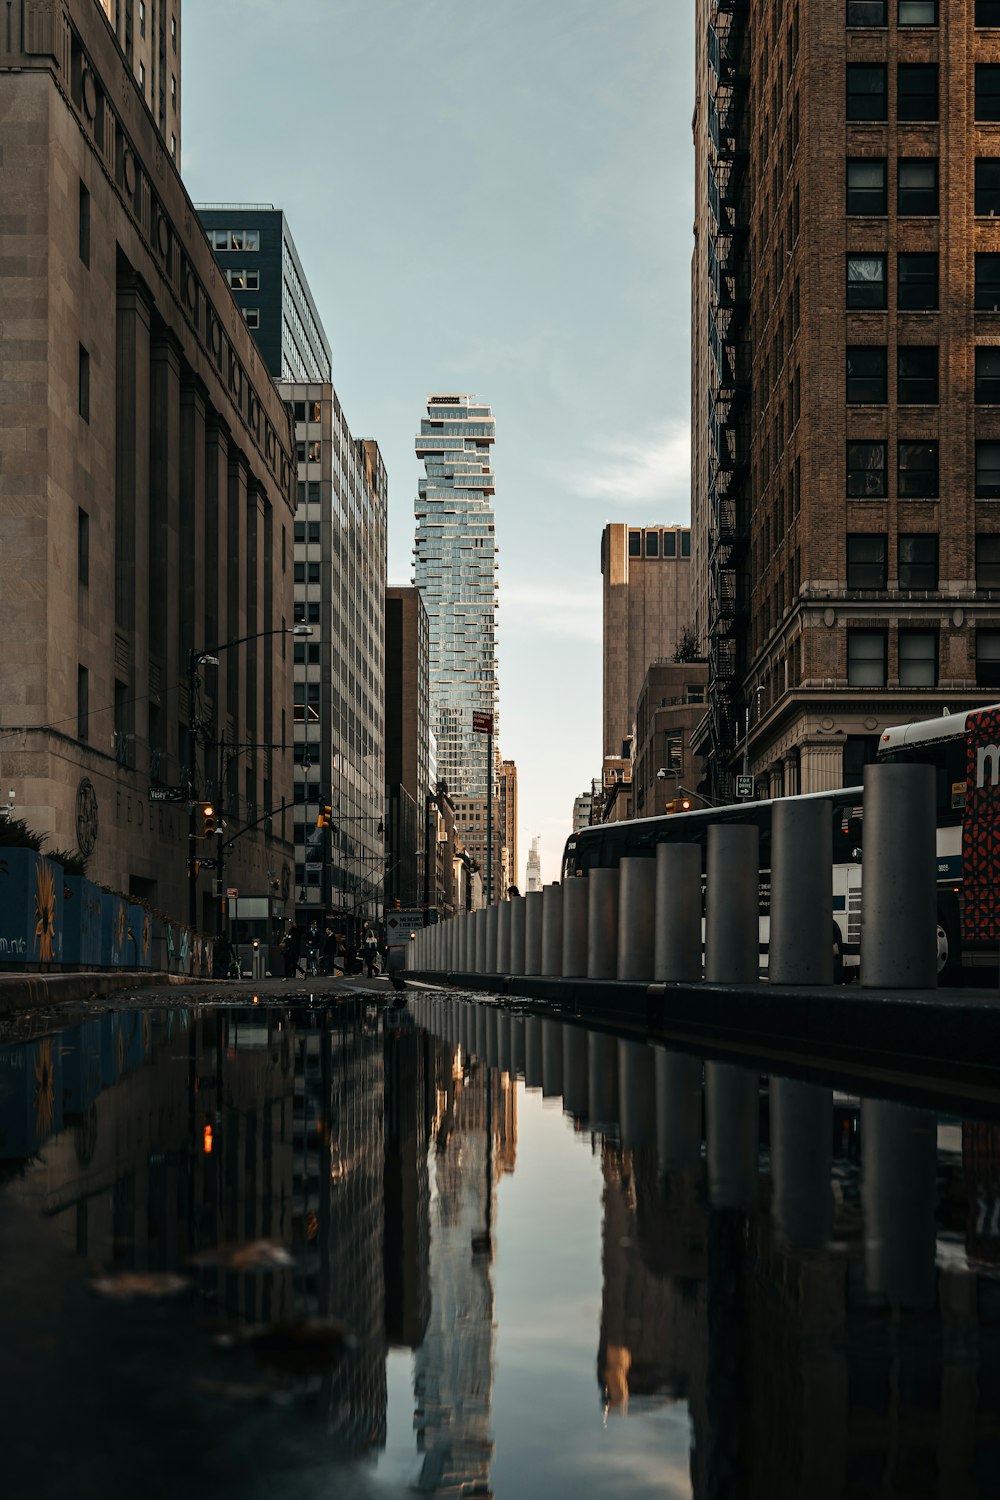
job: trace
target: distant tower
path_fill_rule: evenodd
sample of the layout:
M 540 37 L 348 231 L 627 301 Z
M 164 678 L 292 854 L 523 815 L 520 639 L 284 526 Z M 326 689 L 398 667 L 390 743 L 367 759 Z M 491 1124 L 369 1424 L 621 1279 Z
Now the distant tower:
M 491 451 L 495 430 L 491 408 L 471 395 L 430 395 L 415 449 L 425 466 L 417 500 L 413 582 L 421 591 L 429 619 L 431 728 L 437 739 L 438 773 L 454 797 L 486 797 L 488 781 L 496 788 L 496 770 L 489 765 L 487 735 L 473 732 L 473 711 L 494 714 L 494 744 L 499 734 L 495 634 L 498 587 Z
M 526 875 L 526 892 L 542 891 L 541 865 L 538 846 L 540 837 L 536 836 L 532 841 L 527 860 Z

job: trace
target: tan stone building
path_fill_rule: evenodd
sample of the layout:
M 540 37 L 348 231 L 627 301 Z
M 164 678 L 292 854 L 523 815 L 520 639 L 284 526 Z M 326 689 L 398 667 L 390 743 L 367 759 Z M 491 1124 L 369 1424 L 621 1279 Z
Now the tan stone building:
M 698 0 L 696 150 L 698 191 L 693 279 L 693 528 L 697 541 L 696 617 L 710 657 L 709 710 L 701 734 L 717 794 L 728 794 L 748 738 L 751 769 L 765 795 L 856 782 L 885 725 L 995 700 L 1000 692 L 1000 366 L 1000 28 L 997 7 L 978 0 L 854 0 L 828 5 L 756 0 Z
M 650 817 L 680 810 L 683 791 L 698 793 L 704 765 L 692 746 L 694 733 L 704 717 L 708 671 L 706 662 L 659 662 L 650 666 L 643 683 L 636 707 L 631 777 L 633 810 L 636 817 Z M 697 797 L 690 799 L 692 807 L 702 806 L 701 801 Z
M 0 578 L 0 778 L 16 792 L 17 812 L 57 847 L 82 849 L 92 877 L 183 919 L 188 913 L 188 747 L 197 735 L 195 792 L 222 803 L 231 837 L 291 796 L 291 656 L 283 631 L 291 627 L 294 470 L 290 413 L 277 394 L 215 262 L 171 158 L 171 137 L 178 141 L 169 77 L 179 100 L 179 2 L 156 7 L 158 59 L 162 19 L 168 80 L 163 124 L 161 83 L 142 94 L 135 51 L 130 59 L 95 0 L 24 0 L 0 27 L 0 256 Z M 226 883 L 261 901 L 266 931 L 280 923 L 291 887 L 290 811 L 236 841 L 227 855 Z M 190 653 L 266 633 L 202 666 L 194 703 L 187 687 Z M 212 932 L 218 916 L 211 875 L 205 871 L 196 885 L 197 924 Z M 150 786 L 178 788 L 183 803 L 152 804 Z M 230 746 L 225 787 L 218 786 L 222 739 Z
M 601 546 L 603 589 L 603 756 L 620 758 L 624 741 L 631 735 L 636 702 L 649 663 L 672 656 L 692 622 L 691 597 L 691 533 L 687 527 L 652 526 L 641 528 L 613 522 L 604 527 Z

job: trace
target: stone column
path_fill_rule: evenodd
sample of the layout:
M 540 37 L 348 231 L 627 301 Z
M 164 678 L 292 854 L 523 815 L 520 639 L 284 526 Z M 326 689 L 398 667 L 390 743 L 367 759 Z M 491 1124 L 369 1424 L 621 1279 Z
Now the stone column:
M 686 843 L 664 844 L 657 846 L 654 978 L 660 982 L 698 982 L 702 976 L 702 875 L 700 846 Z
M 497 974 L 506 975 L 510 973 L 511 950 L 511 906 L 509 900 L 504 900 L 498 905 L 497 926 Z
M 935 783 L 933 766 L 885 764 L 864 767 L 864 860 L 861 905 L 861 985 L 865 988 L 935 988 L 937 983 L 937 903 Z
M 543 892 L 528 892 L 525 897 L 525 974 L 530 975 L 540 975 L 542 971 L 542 922 Z
M 587 878 L 588 892 L 588 953 L 587 974 L 590 979 L 615 979 L 617 975 L 618 948 L 617 939 L 618 919 L 619 873 L 617 869 L 593 869 Z
M 832 811 L 829 803 L 786 799 L 776 802 L 772 814 L 771 871 L 768 978 L 774 984 L 803 985 L 831 984 L 833 979 L 832 934 Z
M 526 973 L 525 914 L 525 896 L 515 895 L 510 898 L 511 918 L 510 917 L 511 934 L 510 972 L 512 976 L 521 976 Z
M 568 878 L 562 886 L 563 906 L 563 932 L 562 977 L 583 978 L 587 973 L 587 923 L 589 899 L 589 888 L 586 878 Z
M 562 889 L 558 883 L 552 883 L 545 886 L 542 893 L 542 933 L 541 974 L 550 977 L 559 977 L 562 971 L 563 921 L 563 902 Z
M 633 857 L 622 858 L 620 869 L 617 969 L 618 980 L 625 982 L 640 983 L 652 981 L 654 970 L 654 943 L 657 864 L 653 859 Z
M 150 307 L 147 289 L 140 279 L 130 274 L 119 280 L 116 292 L 115 444 L 115 524 L 114 547 L 116 632 L 124 644 L 124 653 L 119 648 L 114 674 L 127 679 L 129 702 L 127 732 L 134 733 L 136 703 L 148 701 L 149 618 L 144 604 L 148 597 L 150 440 Z
M 716 983 L 755 984 L 759 977 L 759 902 L 758 833 L 755 825 L 723 825 L 709 826 L 707 845 L 705 976 L 707 981 Z

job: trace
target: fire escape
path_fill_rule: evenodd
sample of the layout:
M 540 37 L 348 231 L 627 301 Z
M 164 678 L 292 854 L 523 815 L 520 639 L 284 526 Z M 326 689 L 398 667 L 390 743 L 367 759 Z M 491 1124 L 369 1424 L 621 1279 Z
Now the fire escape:
M 744 190 L 747 149 L 746 99 L 748 82 L 741 53 L 750 0 L 718 0 L 711 6 L 708 30 L 709 87 L 707 105 L 709 146 L 708 177 L 709 220 L 708 257 L 709 424 L 708 487 L 709 533 L 709 708 L 712 793 L 728 801 L 733 792 L 731 767 L 740 731 L 742 682 L 745 667 L 749 598 L 748 576 L 750 357 L 745 246 L 747 218 Z

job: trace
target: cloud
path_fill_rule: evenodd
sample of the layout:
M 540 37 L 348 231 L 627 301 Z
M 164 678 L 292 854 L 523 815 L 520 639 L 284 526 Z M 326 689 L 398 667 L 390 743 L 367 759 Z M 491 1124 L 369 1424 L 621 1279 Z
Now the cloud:
M 688 420 L 675 418 L 648 435 L 610 439 L 590 445 L 591 457 L 586 467 L 578 467 L 568 480 L 573 492 L 588 499 L 614 502 L 626 508 L 633 506 L 690 507 L 690 429 Z
M 500 627 L 503 641 L 517 637 L 527 637 L 537 643 L 556 636 L 600 644 L 602 636 L 602 623 L 600 585 L 589 588 L 562 586 L 554 582 L 531 584 L 512 582 L 502 584 L 500 596 Z

